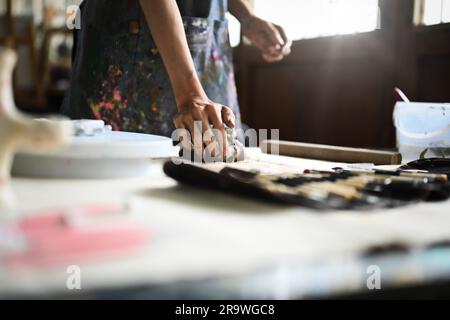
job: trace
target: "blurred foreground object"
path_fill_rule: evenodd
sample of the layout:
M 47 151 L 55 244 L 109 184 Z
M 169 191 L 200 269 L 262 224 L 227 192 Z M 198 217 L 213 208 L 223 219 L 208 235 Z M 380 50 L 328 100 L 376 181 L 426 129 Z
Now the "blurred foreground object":
M 21 148 L 37 150 L 44 150 L 54 148 L 64 144 L 71 134 L 70 126 L 66 123 L 57 121 L 43 120 L 35 120 L 23 114 L 17 110 L 13 99 L 12 84 L 12 75 L 17 59 L 16 53 L 13 50 L 5 48 L 0 48 L 0 220 L 4 217 L 6 213 L 10 213 L 10 208 L 14 205 L 14 200 L 9 189 L 10 173 L 13 157 L 16 150 Z
M 29 213 L 24 216 L 9 223 L 3 224 L 0 229 L 0 263 L 9 270 L 15 271 L 56 266 L 65 266 L 75 261 L 78 263 L 102 260 L 126 255 L 146 243 L 149 237 L 149 232 L 144 226 L 132 221 L 128 215 L 126 206 L 111 204 L 89 204 L 77 206 L 68 206 Z

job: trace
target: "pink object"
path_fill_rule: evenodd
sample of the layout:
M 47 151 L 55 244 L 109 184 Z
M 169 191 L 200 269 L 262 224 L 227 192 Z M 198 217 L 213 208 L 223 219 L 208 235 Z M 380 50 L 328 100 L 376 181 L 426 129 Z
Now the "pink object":
M 19 223 L 20 227 L 25 231 L 29 232 L 35 229 L 39 230 L 43 230 L 47 228 L 55 228 L 55 226 L 68 224 L 70 219 L 75 215 L 81 218 L 87 218 L 105 214 L 115 214 L 123 212 L 124 210 L 123 206 L 113 205 L 89 205 L 78 207 L 74 206 L 69 208 L 54 209 L 31 215 L 22 219 Z
M 71 223 L 74 214 L 88 220 L 98 215 L 116 214 L 124 211 L 121 207 L 108 205 L 93 205 L 95 206 L 76 207 L 45 212 L 32 217 L 25 218 L 18 223 L 18 228 L 24 235 L 28 243 L 28 251 L 8 254 L 5 258 L 6 265 L 13 270 L 25 267 L 44 267 L 68 264 L 76 264 L 128 254 L 146 243 L 149 237 L 148 230 L 138 225 L 122 223 L 115 225 L 99 226 L 78 225 Z
M 401 101 L 409 103 L 410 101 L 409 99 L 404 92 L 400 89 L 396 87 L 395 89 L 394 87 L 394 92 L 397 101 Z

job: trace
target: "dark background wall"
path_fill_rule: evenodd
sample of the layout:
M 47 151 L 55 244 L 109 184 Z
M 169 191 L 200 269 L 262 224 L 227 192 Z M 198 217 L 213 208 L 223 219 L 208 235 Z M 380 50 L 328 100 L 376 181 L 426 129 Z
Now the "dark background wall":
M 414 0 L 381 0 L 381 29 L 369 33 L 294 41 L 291 55 L 283 62 L 268 64 L 263 61 L 256 49 L 244 44 L 236 48 L 235 55 L 238 87 L 243 119 L 250 126 L 256 128 L 280 128 L 280 139 L 358 147 L 395 147 L 395 130 L 392 123 L 392 115 L 394 104 L 393 88 L 398 85 L 413 101 L 450 102 L 450 24 L 431 26 L 414 26 Z

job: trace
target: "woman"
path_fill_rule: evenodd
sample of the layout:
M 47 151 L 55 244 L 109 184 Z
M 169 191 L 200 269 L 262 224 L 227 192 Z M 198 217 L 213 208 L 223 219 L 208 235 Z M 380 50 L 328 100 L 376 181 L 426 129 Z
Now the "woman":
M 72 118 L 93 118 L 102 119 L 116 130 L 149 133 L 170 136 L 175 128 L 184 128 L 194 133 L 194 121 L 201 121 L 203 134 L 211 125 L 224 135 L 224 124 L 232 128 L 241 126 L 232 62 L 232 53 L 229 41 L 226 16 L 228 0 L 122 0 L 118 1 L 102 0 L 84 0 L 81 12 L 81 27 L 76 37 L 72 82 L 63 105 L 63 113 Z M 290 45 L 282 28 L 254 16 L 244 0 L 229 0 L 229 11 L 241 22 L 244 35 L 261 50 L 266 61 L 277 61 L 289 54 Z

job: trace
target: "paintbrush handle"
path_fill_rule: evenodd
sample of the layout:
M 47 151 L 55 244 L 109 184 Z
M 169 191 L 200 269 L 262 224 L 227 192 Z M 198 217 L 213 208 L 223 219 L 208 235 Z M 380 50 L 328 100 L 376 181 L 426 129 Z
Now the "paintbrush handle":
M 372 163 L 376 165 L 394 165 L 401 164 L 401 154 L 396 152 L 391 152 L 366 149 L 343 147 L 326 145 L 312 144 L 296 142 L 270 140 L 266 140 L 262 142 L 260 147 L 263 152 L 273 154 L 277 154 L 285 156 L 314 159 L 327 161 L 351 163 Z

